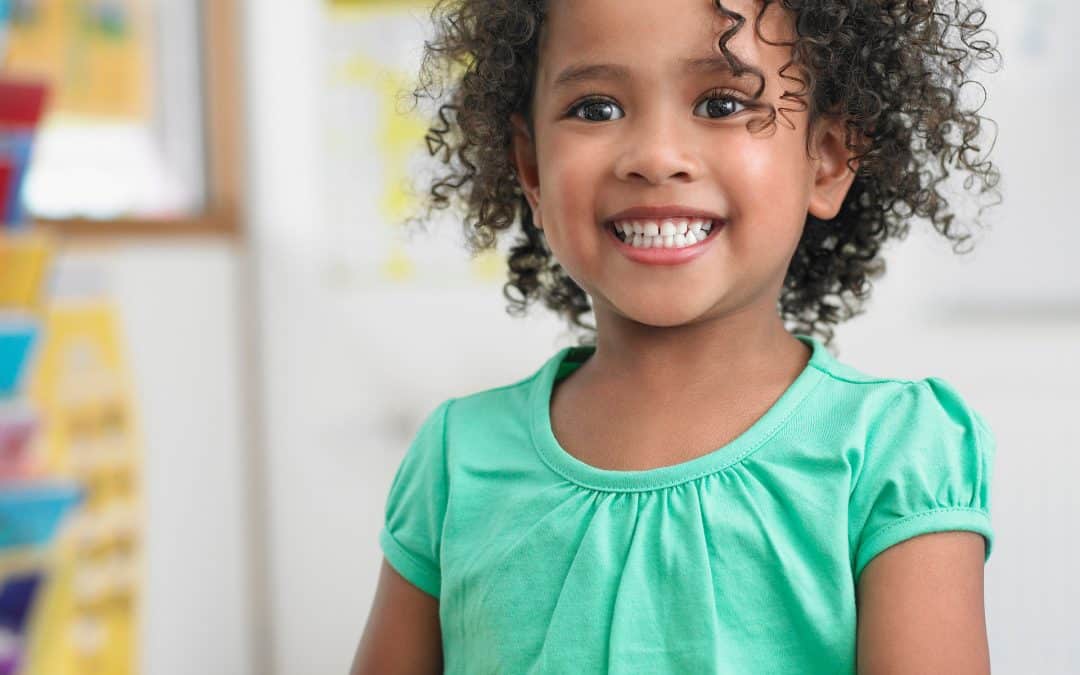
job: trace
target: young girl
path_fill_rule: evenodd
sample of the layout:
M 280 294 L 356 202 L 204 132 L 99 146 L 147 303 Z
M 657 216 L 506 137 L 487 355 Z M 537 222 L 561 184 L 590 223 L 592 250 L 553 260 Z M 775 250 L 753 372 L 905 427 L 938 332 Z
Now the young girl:
M 424 421 L 389 490 L 380 542 L 385 558 L 372 611 L 354 662 L 354 673 L 769 673 L 985 673 L 990 671 L 983 602 L 983 569 L 992 541 L 989 492 L 995 441 L 983 418 L 942 378 L 901 379 L 868 375 L 830 355 L 831 326 L 856 314 L 883 268 L 879 253 L 886 239 L 905 237 L 911 218 L 921 217 L 954 243 L 964 242 L 942 187 L 954 177 L 976 194 L 993 194 L 998 175 L 978 146 L 983 119 L 960 96 L 972 64 L 998 55 L 981 33 L 983 12 L 943 0 L 457 0 L 436 5 L 437 37 L 428 44 L 420 94 L 439 96 L 431 86 L 440 72 L 451 78 L 451 94 L 427 140 L 448 169 L 431 187 L 431 208 L 463 204 L 472 245 L 479 250 L 514 235 L 506 293 L 518 311 L 538 298 L 586 332 L 581 345 L 560 350 L 528 377 L 511 385 L 445 401 Z

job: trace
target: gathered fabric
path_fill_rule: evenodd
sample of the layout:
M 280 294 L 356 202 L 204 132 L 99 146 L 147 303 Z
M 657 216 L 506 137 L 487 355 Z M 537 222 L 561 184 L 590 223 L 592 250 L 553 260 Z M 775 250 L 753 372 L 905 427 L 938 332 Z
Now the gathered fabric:
M 984 535 L 986 561 L 991 556 L 990 487 L 995 440 L 984 419 L 945 381 L 934 376 L 916 380 L 873 377 L 835 359 L 815 336 L 795 335 L 813 350 L 808 365 L 762 417 L 727 445 L 687 462 L 643 471 L 609 471 L 582 462 L 561 448 L 550 427 L 550 400 L 554 384 L 590 358 L 593 347 L 569 347 L 558 351 L 530 376 L 514 384 L 444 401 L 428 416 L 404 456 L 388 492 L 380 544 L 388 562 L 408 581 L 438 599 L 446 674 L 521 673 L 855 673 L 856 585 L 865 565 L 888 547 L 923 533 L 964 529 Z

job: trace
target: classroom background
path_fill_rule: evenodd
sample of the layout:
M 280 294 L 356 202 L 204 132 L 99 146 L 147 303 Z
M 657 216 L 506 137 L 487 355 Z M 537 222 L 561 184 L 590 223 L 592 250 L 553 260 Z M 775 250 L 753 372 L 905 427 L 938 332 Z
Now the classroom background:
M 402 93 L 413 82 L 425 33 L 426 3 L 358 0 L 0 0 L 0 674 L 316 675 L 346 672 L 370 608 L 380 560 L 377 536 L 389 482 L 421 419 L 442 399 L 518 380 L 574 337 L 540 307 L 524 319 L 505 314 L 500 256 L 467 257 L 457 223 L 447 216 L 425 237 L 407 237 L 398 223 L 418 204 L 411 182 L 427 169 L 424 108 L 411 112 Z M 867 314 L 837 328 L 838 357 L 869 372 L 907 378 L 945 377 L 987 418 L 998 439 L 991 505 L 997 544 L 986 569 L 987 617 L 993 669 L 1003 675 L 1080 673 L 1080 528 L 1080 428 L 1073 422 L 1080 408 L 1080 223 L 1074 211 L 1080 148 L 1080 49 L 1070 33 L 1080 20 L 1080 5 L 1065 0 L 985 1 L 1005 62 L 1001 72 L 980 77 L 990 95 L 983 112 L 999 124 L 996 153 L 1004 198 L 970 253 L 959 257 L 923 223 L 887 251 L 889 274 L 876 285 Z

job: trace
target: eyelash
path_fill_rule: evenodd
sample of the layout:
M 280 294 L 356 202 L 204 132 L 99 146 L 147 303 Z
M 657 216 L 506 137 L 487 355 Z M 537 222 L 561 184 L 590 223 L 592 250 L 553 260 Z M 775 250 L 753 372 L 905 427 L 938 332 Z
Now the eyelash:
M 695 108 L 702 103 L 714 99 L 719 99 L 731 101 L 741 106 L 745 109 L 750 108 L 751 104 L 743 100 L 732 92 L 727 90 L 719 89 L 713 89 L 695 104 Z M 576 113 L 580 110 L 591 104 L 600 103 L 610 103 L 614 105 L 619 105 L 611 99 L 604 97 L 590 97 L 577 102 L 570 107 L 566 112 L 566 116 L 571 117 L 575 117 L 584 121 L 592 121 L 579 117 Z M 706 119 L 725 119 L 738 114 L 742 110 L 737 110 L 731 114 L 718 117 L 709 117 Z M 613 120 L 600 120 L 603 121 L 615 121 Z

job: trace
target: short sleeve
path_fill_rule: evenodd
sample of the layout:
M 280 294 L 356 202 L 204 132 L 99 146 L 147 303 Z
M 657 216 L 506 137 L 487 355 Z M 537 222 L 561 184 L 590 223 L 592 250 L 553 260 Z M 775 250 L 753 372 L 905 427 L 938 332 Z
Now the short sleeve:
M 446 417 L 452 399 L 442 403 L 425 419 L 401 461 L 387 495 L 385 505 L 385 523 L 379 535 L 379 544 L 389 564 L 412 584 L 438 599 L 440 590 L 440 554 L 441 536 L 448 495 L 448 479 L 445 446 Z
M 857 581 L 868 562 L 889 547 L 918 535 L 939 531 L 964 530 L 980 533 L 985 539 L 985 562 L 989 559 L 993 542 L 990 514 L 990 489 L 996 441 L 982 417 L 965 402 L 954 388 L 942 379 L 930 377 L 918 381 L 908 382 L 881 412 L 868 431 L 862 464 L 854 480 L 849 503 L 849 531 L 854 577 Z

